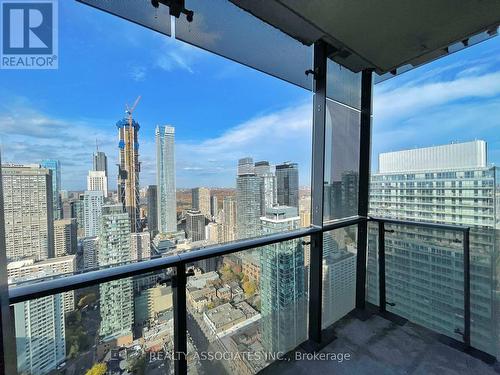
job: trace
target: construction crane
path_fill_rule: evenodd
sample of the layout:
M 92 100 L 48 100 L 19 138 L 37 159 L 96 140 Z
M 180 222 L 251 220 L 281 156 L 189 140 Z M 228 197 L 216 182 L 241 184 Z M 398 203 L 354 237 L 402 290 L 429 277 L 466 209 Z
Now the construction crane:
M 132 127 L 133 123 L 133 118 L 132 116 L 141 98 L 140 94 L 135 101 L 131 109 L 128 105 L 127 103 L 126 106 L 126 110 L 125 112 L 128 117 L 129 126 Z

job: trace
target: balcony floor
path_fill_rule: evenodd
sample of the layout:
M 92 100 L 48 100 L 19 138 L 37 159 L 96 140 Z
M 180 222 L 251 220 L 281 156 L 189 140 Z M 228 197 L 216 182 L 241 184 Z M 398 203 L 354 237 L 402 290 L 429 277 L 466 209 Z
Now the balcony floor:
M 365 321 L 349 317 L 344 318 L 336 324 L 335 331 L 337 338 L 323 349 L 321 353 L 350 353 L 352 359 L 339 363 L 335 361 L 321 360 L 280 361 L 265 369 L 264 373 L 295 375 L 306 374 L 379 375 L 411 374 L 420 375 L 453 375 L 457 374 L 472 375 L 496 375 L 500 374 L 499 364 L 489 365 L 471 356 L 440 342 L 436 334 L 422 327 L 408 322 L 402 326 L 376 315 Z

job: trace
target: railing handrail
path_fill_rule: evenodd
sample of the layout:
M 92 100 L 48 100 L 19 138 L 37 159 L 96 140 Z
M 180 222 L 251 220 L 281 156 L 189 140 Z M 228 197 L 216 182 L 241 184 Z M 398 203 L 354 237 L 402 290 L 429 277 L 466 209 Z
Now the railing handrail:
M 9 288 L 9 303 L 14 304 L 82 288 L 88 287 L 129 277 L 140 276 L 148 273 L 178 266 L 184 264 L 229 254 L 304 237 L 321 232 L 326 232 L 358 224 L 369 220 L 369 218 L 360 216 L 354 216 L 349 218 L 328 222 L 322 227 L 315 226 L 238 241 L 224 244 L 216 245 L 166 257 L 152 259 L 134 263 L 117 265 L 118 266 L 77 274 L 73 274 L 63 277 L 40 281 Z
M 392 218 L 387 218 L 372 216 L 368 218 L 369 221 L 382 222 L 386 224 L 405 225 L 422 227 L 432 229 L 436 229 L 454 231 L 458 231 L 462 232 L 469 231 L 471 228 L 468 226 L 448 224 L 437 223 L 423 222 L 418 221 L 404 220 Z

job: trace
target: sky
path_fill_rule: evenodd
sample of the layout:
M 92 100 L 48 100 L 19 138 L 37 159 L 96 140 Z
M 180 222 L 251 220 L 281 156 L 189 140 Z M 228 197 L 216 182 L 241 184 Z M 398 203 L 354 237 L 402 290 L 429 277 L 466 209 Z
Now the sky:
M 60 1 L 59 6 L 59 69 L 43 71 L 15 70 L 0 70 L 0 138 L 2 162 L 37 163 L 46 158 L 61 160 L 62 169 L 62 188 L 68 190 L 84 190 L 96 144 L 108 154 L 111 187 L 115 177 L 118 149 L 116 122 L 124 116 L 125 105 L 133 103 L 138 95 L 143 96 L 133 116 L 141 125 L 140 134 L 141 186 L 155 183 L 155 161 L 154 130 L 157 125 L 173 125 L 176 129 L 176 169 L 177 187 L 234 187 L 238 158 L 249 156 L 275 164 L 285 161 L 299 162 L 300 185 L 309 185 L 311 156 L 312 96 L 311 92 L 84 5 L 71 1 Z M 377 169 L 376 156 L 380 152 L 477 139 L 488 140 L 490 163 L 500 163 L 500 134 L 497 130 L 500 120 L 500 37 L 486 42 L 376 85 L 374 95 L 373 169 Z

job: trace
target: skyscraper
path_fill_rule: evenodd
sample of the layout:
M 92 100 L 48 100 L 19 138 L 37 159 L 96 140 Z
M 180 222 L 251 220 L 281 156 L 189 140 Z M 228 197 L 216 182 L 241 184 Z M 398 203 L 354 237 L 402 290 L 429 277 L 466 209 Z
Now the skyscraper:
M 216 195 L 212 195 L 210 198 L 210 212 L 211 218 L 216 218 L 218 214 L 218 199 Z
M 193 242 L 200 241 L 205 239 L 205 218 L 206 218 L 204 214 L 197 210 L 191 210 L 186 213 L 186 232 L 187 238 L 192 240 Z
M 133 309 L 132 282 L 131 277 L 102 284 L 100 284 L 100 310 L 101 316 L 100 335 L 104 341 L 116 339 L 120 342 L 132 342 Z M 99 247 L 98 260 L 99 266 L 106 266 L 131 260 L 131 233 L 130 218 L 128 213 L 124 212 L 122 205 L 107 205 L 103 207 L 102 217 L 100 221 L 99 238 Z
M 151 240 L 149 232 L 138 232 L 136 233 L 131 233 L 131 261 L 139 261 L 151 258 Z
M 301 239 L 293 240 L 266 246 L 260 253 L 261 274 L 260 275 L 262 344 L 269 353 L 286 353 L 307 339 L 307 301 L 305 289 L 305 278 L 304 251 Z M 267 209 L 266 216 L 261 219 L 263 234 L 268 234 L 297 229 L 300 224 L 297 207 L 290 207 L 278 206 Z
M 149 185 L 147 189 L 147 194 L 146 192 L 147 200 L 147 217 L 148 229 L 150 233 L 152 238 L 158 233 L 158 196 L 157 185 Z
M 105 195 L 107 198 L 107 194 L 109 187 L 108 182 L 109 184 L 109 178 L 107 161 L 107 157 L 105 153 L 101 151 L 99 151 L 97 145 L 96 146 L 96 151 L 93 155 L 93 171 L 100 172 L 104 172 L 105 180 Z M 87 190 L 91 190 L 93 189 L 89 189 Z
M 105 198 L 108 197 L 108 180 L 106 174 L 106 172 L 102 171 L 89 171 L 87 178 L 87 191 L 102 191 Z
M 255 163 L 255 172 L 257 176 L 261 178 L 260 185 L 260 196 L 261 216 L 265 216 L 267 208 L 272 207 L 277 204 L 277 191 L 276 176 L 272 172 L 268 161 L 263 161 Z
M 52 177 L 50 171 L 37 165 L 2 165 L 2 172 L 4 207 L 5 225 L 6 253 L 9 261 L 30 258 L 41 260 L 54 256 L 54 243 Z
M 98 267 L 98 237 L 86 237 L 82 239 L 83 261 L 83 269 L 86 270 Z
M 223 231 L 222 238 L 223 242 L 230 242 L 236 240 L 236 224 L 237 220 L 236 213 L 236 201 L 235 197 L 230 196 L 224 197 L 223 202 L 223 206 L 222 211 L 223 209 L 222 224 L 222 233 Z
M 45 168 L 50 170 L 52 174 L 52 178 L 53 210 L 53 219 L 56 220 L 62 218 L 62 204 L 60 196 L 61 186 L 61 166 L 59 160 L 54 160 L 49 159 L 41 161 L 41 167 Z
M 471 338 L 473 346 L 494 355 L 498 347 L 498 339 L 493 336 L 500 319 L 494 298 L 499 272 L 498 268 L 499 250 L 496 242 L 499 220 L 498 191 L 498 168 L 488 165 L 486 141 L 475 141 L 379 154 L 379 172 L 372 175 L 370 194 L 370 213 L 377 216 L 424 222 L 462 225 L 471 227 L 470 238 L 471 264 L 471 319 L 472 323 Z M 388 299 L 393 303 L 392 311 L 417 323 L 461 340 L 454 330 L 463 326 L 463 247 L 460 234 L 448 231 L 423 229 L 410 226 L 395 225 L 390 228 L 393 232 L 386 235 L 385 243 L 386 261 L 386 287 Z M 378 298 L 377 259 L 377 233 L 369 235 L 368 299 L 375 302 Z
M 253 162 L 251 158 L 246 158 L 239 161 L 238 170 L 238 175 L 236 183 L 236 197 L 237 229 L 237 239 L 241 239 L 258 236 L 260 232 L 261 196 L 260 191 L 260 183 L 261 179 L 255 174 Z
M 294 163 L 286 162 L 276 166 L 277 194 L 277 204 L 287 206 L 299 208 L 299 187 L 298 164 Z
M 157 172 L 156 176 L 157 180 L 157 188 L 158 196 L 157 200 L 158 208 L 158 231 L 162 233 L 177 232 L 176 192 L 175 173 L 175 128 L 170 126 L 157 126 L 156 131 L 156 146 Z
M 102 213 L 102 209 L 104 202 L 104 196 L 102 191 L 85 191 L 83 203 L 84 207 L 84 229 L 85 237 L 93 237 L 98 235 L 100 220 Z
M 207 218 L 211 218 L 211 214 L 210 212 L 211 208 L 210 195 L 210 190 L 206 188 L 202 187 L 192 188 L 192 209 L 200 211 Z
M 140 126 L 132 117 L 131 113 L 127 112 L 129 117 L 118 121 L 116 125 L 118 129 L 119 142 L 118 146 L 119 148 L 118 193 L 119 202 L 123 205 L 130 218 L 131 231 L 134 232 L 140 231 L 139 198 L 139 176 L 140 170 L 138 134 Z
M 77 253 L 77 223 L 75 218 L 70 219 L 66 219 L 58 220 L 54 221 L 54 240 L 55 256 L 58 257 L 75 254 Z

